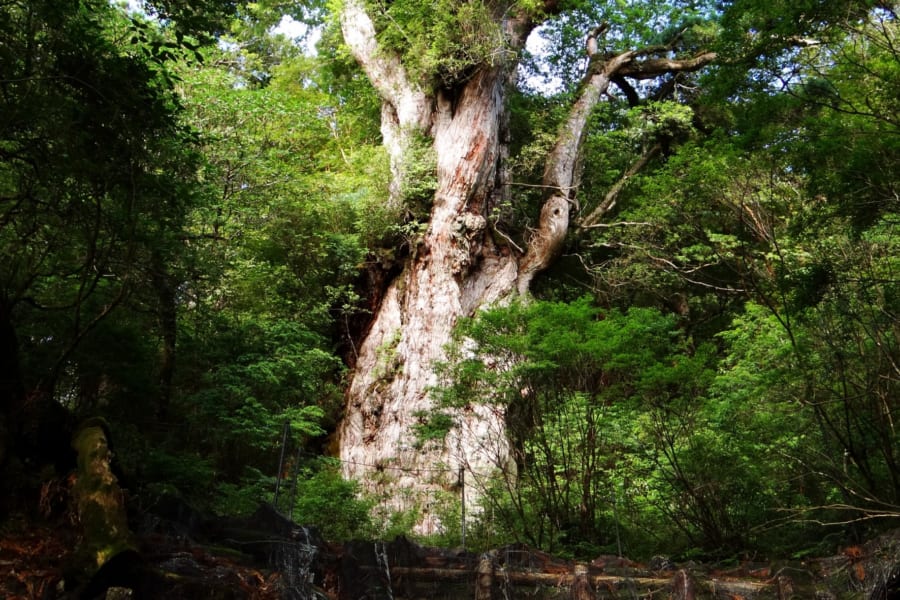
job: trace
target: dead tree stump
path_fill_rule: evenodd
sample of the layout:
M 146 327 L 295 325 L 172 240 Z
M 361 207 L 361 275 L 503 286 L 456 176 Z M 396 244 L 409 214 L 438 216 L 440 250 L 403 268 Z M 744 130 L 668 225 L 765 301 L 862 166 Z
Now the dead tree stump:
M 123 585 L 133 572 L 132 567 L 138 562 L 137 547 L 128 524 L 123 493 L 112 470 L 107 424 L 99 419 L 92 419 L 85 422 L 74 434 L 72 444 L 77 453 L 77 478 L 73 490 L 75 505 L 83 536 L 78 552 L 79 568 L 90 580 L 89 589 L 106 588 L 110 584 Z

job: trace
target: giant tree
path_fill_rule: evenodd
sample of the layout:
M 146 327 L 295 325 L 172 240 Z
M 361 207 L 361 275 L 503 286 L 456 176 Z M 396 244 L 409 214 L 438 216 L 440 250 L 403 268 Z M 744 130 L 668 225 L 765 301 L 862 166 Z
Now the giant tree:
M 422 453 L 413 445 L 415 418 L 432 408 L 428 389 L 436 383 L 435 367 L 457 321 L 490 304 L 528 293 L 531 280 L 554 261 L 577 214 L 581 148 L 591 114 L 613 85 L 634 102 L 654 87 L 647 83 L 667 75 L 698 70 L 716 57 L 677 23 L 685 17 L 701 18 L 696 2 L 603 3 L 577 6 L 550 0 L 542 2 L 492 0 L 433 4 L 410 1 L 385 3 L 344 0 L 339 18 L 344 41 L 382 99 L 381 131 L 391 162 L 390 204 L 414 203 L 420 210 L 408 225 L 413 234 L 398 273 L 388 285 L 358 350 L 338 439 L 346 473 L 388 493 L 391 507 L 407 508 L 426 499 L 428 491 L 453 483 L 459 465 L 480 471 L 505 458 L 504 415 L 485 406 L 469 406 L 457 415 L 458 427 L 439 449 Z M 524 248 L 509 239 L 492 218 L 500 204 L 520 201 L 510 179 L 507 159 L 511 137 L 507 102 L 516 85 L 517 69 L 528 35 L 541 24 L 555 24 L 563 34 L 579 27 L 578 48 L 562 48 L 561 55 L 588 55 L 578 66 L 584 72 L 573 88 L 571 104 L 544 161 L 542 204 Z M 583 211 L 594 223 L 602 219 L 603 205 Z M 425 514 L 420 529 L 428 531 L 437 522 Z

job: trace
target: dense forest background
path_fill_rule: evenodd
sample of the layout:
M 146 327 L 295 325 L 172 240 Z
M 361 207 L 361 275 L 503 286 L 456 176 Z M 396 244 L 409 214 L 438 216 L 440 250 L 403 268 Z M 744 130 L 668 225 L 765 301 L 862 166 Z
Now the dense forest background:
M 589 557 L 602 552 L 710 557 L 819 555 L 900 524 L 900 84 L 900 24 L 895 3 L 884 1 L 789 2 L 750 0 L 711 3 L 660 0 L 644 2 L 570 2 L 540 29 L 547 51 L 525 53 L 509 108 L 511 198 L 486 217 L 496 244 L 524 248 L 539 218 L 544 158 L 583 81 L 585 32 L 610 21 L 609 50 L 678 40 L 716 52 L 716 60 L 700 70 L 612 88 L 591 116 L 581 156 L 578 218 L 556 262 L 534 280 L 529 295 L 487 309 L 460 323 L 433 396 L 441 409 L 423 416 L 411 445 L 441 444 L 459 408 L 487 402 L 504 408 L 514 460 L 489 479 L 468 480 L 483 492 L 480 509 L 468 514 L 468 545 L 481 548 L 518 540 L 561 555 Z M 381 100 L 342 42 L 336 6 L 306 3 L 157 0 L 136 11 L 102 0 L 15 0 L 0 3 L 0 444 L 2 515 L 38 507 L 51 482 L 64 480 L 71 466 L 68 433 L 83 417 L 103 416 L 110 426 L 121 480 L 138 508 L 175 494 L 207 512 L 243 515 L 268 500 L 281 479 L 281 508 L 334 540 L 408 533 L 417 515 L 372 512 L 378 500 L 343 478 L 332 436 L 341 417 L 346 375 L 387 283 L 416 251 L 434 192 L 433 158 L 426 143 L 415 146 L 398 194 L 380 129 Z M 424 19 L 418 2 L 370 3 L 383 44 L 417 57 L 418 76 L 436 86 L 487 59 L 478 50 L 478 4 L 438 0 Z M 459 490 L 450 488 L 438 499 L 446 529 L 429 542 L 459 544 Z M 309 26 L 317 50 L 276 30 L 285 15 Z

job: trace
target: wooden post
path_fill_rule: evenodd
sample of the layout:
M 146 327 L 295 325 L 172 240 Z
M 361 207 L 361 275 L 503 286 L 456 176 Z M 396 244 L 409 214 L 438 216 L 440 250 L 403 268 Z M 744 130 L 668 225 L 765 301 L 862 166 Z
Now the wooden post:
M 278 503 L 282 473 L 284 463 L 287 440 L 290 427 L 290 423 L 285 420 L 283 427 L 283 432 L 281 448 L 279 462 L 273 501 L 273 505 L 277 511 L 278 509 Z
M 494 574 L 493 557 L 489 552 L 482 555 L 477 569 L 475 591 L 475 600 L 493 600 L 493 578 Z
M 570 587 L 569 596 L 570 600 L 592 600 L 596 597 L 588 575 L 588 565 L 581 563 L 577 563 L 574 567 L 574 572 L 573 581 Z
M 461 546 L 464 551 L 466 548 L 466 505 L 465 482 L 465 466 L 460 464 L 459 471 L 459 480 L 461 491 Z
M 694 582 L 686 570 L 682 569 L 676 573 L 672 580 L 672 593 L 671 598 L 674 600 L 695 600 L 696 596 L 695 586 Z
M 288 519 L 293 522 L 293 514 L 296 498 L 297 486 L 297 482 L 299 475 L 300 462 L 302 454 L 303 448 L 299 443 L 298 446 L 293 471 L 289 505 Z
M 619 558 L 623 558 L 623 553 L 621 540 L 619 528 L 619 519 L 617 509 L 617 497 L 615 489 L 612 494 L 612 504 L 616 539 L 618 556 Z
M 783 575 L 779 575 L 776 577 L 777 595 L 778 600 L 791 600 L 794 596 L 793 583 L 790 577 Z

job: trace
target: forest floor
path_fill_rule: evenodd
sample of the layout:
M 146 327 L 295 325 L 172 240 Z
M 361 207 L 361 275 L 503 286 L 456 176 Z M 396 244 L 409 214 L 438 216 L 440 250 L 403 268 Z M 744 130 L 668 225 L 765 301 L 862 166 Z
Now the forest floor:
M 880 600 L 900 600 L 900 530 L 858 546 L 847 547 L 835 556 L 798 562 L 745 563 L 725 569 L 696 564 L 643 565 L 618 557 L 598 557 L 590 563 L 568 562 L 518 544 L 479 555 L 458 551 L 422 547 L 402 537 L 390 542 L 325 543 L 311 529 L 294 525 L 265 505 L 254 516 L 242 519 L 214 519 L 200 523 L 192 516 L 188 525 L 157 517 L 136 525 L 142 575 L 126 584 L 116 583 L 115 577 L 87 582 L 74 568 L 80 535 L 77 523 L 63 513 L 52 522 L 36 515 L 15 514 L 0 523 L 0 598 L 11 600 L 43 600 L 106 597 L 189 599 L 364 598 L 502 598 L 528 588 L 530 598 L 668 598 L 677 600 L 798 598 Z M 589 596 L 572 596 L 580 575 Z M 120 595 L 104 593 L 108 586 L 122 585 Z M 487 592 L 482 596 L 476 591 L 482 581 Z
M 58 590 L 59 583 L 63 581 L 66 564 L 70 560 L 76 541 L 74 528 L 50 527 L 27 522 L 23 519 L 14 517 L 6 522 L 0 531 L 0 597 L 13 600 L 52 597 Z
M 145 590 L 139 596 L 148 598 L 165 596 L 168 600 L 182 598 L 249 598 L 264 600 L 281 598 L 280 573 L 264 568 L 226 548 L 212 549 L 186 539 L 155 535 L 138 536 L 140 553 L 145 563 L 162 576 L 155 581 L 144 581 Z M 73 572 L 80 533 L 75 524 L 59 521 L 52 525 L 17 515 L 6 520 L 0 528 L 0 598 L 8 600 L 46 600 L 84 597 L 86 583 L 80 573 Z

